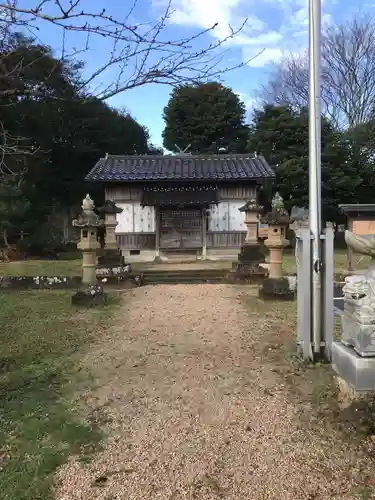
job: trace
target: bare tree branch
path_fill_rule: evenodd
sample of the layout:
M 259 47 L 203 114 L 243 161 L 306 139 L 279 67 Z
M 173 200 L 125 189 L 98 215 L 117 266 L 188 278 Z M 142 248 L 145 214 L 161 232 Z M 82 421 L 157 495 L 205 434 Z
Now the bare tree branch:
M 12 176 L 16 175 L 20 177 L 26 172 L 24 161 L 26 157 L 35 155 L 39 150 L 39 148 L 35 146 L 31 146 L 28 144 L 29 138 L 16 137 L 11 134 L 4 128 L 3 124 L 0 119 L 0 180 L 2 176 Z M 8 158 L 12 158 L 13 163 L 17 163 L 17 168 L 11 167 L 7 161 Z
M 246 65 L 249 61 L 227 66 L 224 62 L 226 47 L 246 25 L 246 19 L 238 29 L 230 28 L 227 36 L 208 45 L 204 43 L 204 38 L 216 28 L 216 24 L 191 36 L 173 39 L 168 38 L 168 24 L 173 13 L 171 0 L 167 5 L 163 14 L 153 23 L 134 22 L 138 0 L 133 0 L 124 16 L 120 19 L 113 16 L 104 8 L 100 10 L 87 10 L 83 4 L 83 0 L 30 0 L 31 6 L 19 0 L 0 0 L 0 105 L 5 106 L 25 98 L 37 99 L 48 94 L 48 82 L 59 64 L 81 57 L 91 49 L 95 40 L 103 40 L 109 49 L 109 54 L 98 57 L 98 65 L 88 75 L 86 71 L 81 72 L 81 81 L 75 84 L 75 88 L 80 95 L 106 100 L 127 90 L 151 83 L 173 86 L 219 78 L 222 74 Z M 28 61 L 21 58 L 15 65 L 14 54 L 8 42 L 16 32 L 29 33 L 43 47 L 43 28 L 44 24 L 54 26 L 61 35 L 61 53 L 60 60 L 56 60 L 56 68 L 51 68 L 50 73 L 45 75 L 43 81 L 26 84 L 23 78 L 25 71 L 33 66 L 36 60 Z M 35 154 L 34 146 L 26 147 L 31 142 L 24 138 L 13 137 L 0 123 L 0 176 L 9 173 L 6 164 L 7 157 L 24 156 Z M 68 36 L 73 33 L 83 35 L 84 39 L 83 45 L 68 52 L 69 43 Z M 50 98 L 64 98 L 64 96 L 57 96 L 51 94 Z
M 43 22 L 56 26 L 62 33 L 62 42 L 63 58 L 69 56 L 65 52 L 67 33 L 74 32 L 87 35 L 86 47 L 78 49 L 80 54 L 89 50 L 94 37 L 101 37 L 112 42 L 112 48 L 107 59 L 82 80 L 81 90 L 92 94 L 94 89 L 98 98 L 105 100 L 126 90 L 150 83 L 160 83 L 173 86 L 187 82 L 209 79 L 213 77 L 246 65 L 249 61 L 222 67 L 222 49 L 243 29 L 247 20 L 237 29 L 230 28 L 229 35 L 222 39 L 198 49 L 193 48 L 203 42 L 203 37 L 217 28 L 217 23 L 188 37 L 171 40 L 166 35 L 166 29 L 172 14 L 172 0 L 168 3 L 162 16 L 152 24 L 130 23 L 138 0 L 134 0 L 124 20 L 120 20 L 107 13 L 105 8 L 99 11 L 89 11 L 81 8 L 82 0 L 35 0 L 35 5 L 29 8 L 21 7 L 19 0 L 0 1 L 0 12 L 4 13 L 0 18 L 0 26 L 5 25 L 14 29 L 26 28 L 35 35 L 39 34 Z M 99 77 L 105 78 L 105 73 L 114 67 L 118 73 L 112 82 L 103 88 L 95 82 Z
M 375 100 L 375 22 L 367 15 L 362 17 L 357 16 L 349 22 L 341 25 L 334 25 L 327 28 L 322 39 L 322 112 L 339 128 L 356 126 L 367 121 L 371 115 Z M 266 101 L 299 107 L 308 105 L 308 54 L 302 56 L 290 55 L 275 67 L 268 84 L 262 89 L 261 94 Z

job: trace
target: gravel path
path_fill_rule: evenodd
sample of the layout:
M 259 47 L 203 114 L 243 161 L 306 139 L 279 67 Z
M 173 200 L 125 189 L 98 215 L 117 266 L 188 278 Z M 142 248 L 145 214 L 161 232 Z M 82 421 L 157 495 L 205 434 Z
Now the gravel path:
M 271 331 L 264 315 L 247 313 L 239 296 L 239 289 L 228 285 L 161 285 L 128 291 L 118 323 L 84 360 L 85 365 L 95 373 L 97 386 L 91 393 L 85 394 L 85 402 L 102 421 L 108 438 L 92 464 L 84 466 L 73 460 L 61 469 L 58 478 L 57 500 L 180 500 L 184 499 L 277 500 L 291 499 L 296 500 L 374 498 L 356 496 L 357 480 L 372 469 L 358 450 L 340 442 L 334 430 L 321 429 L 305 403 L 290 395 L 283 384 L 283 379 L 275 370 L 269 350 L 276 334 L 284 335 L 289 332 Z M 100 475 L 106 478 L 97 481 L 103 487 L 93 484 Z

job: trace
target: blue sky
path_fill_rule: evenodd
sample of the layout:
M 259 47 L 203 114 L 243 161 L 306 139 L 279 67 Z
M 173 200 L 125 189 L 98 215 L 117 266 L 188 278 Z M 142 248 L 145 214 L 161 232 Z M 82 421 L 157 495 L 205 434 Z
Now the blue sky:
M 240 33 L 224 47 L 226 51 L 222 65 L 236 65 L 253 57 L 262 52 L 245 66 L 222 76 L 222 81 L 240 95 L 248 110 L 249 118 L 256 99 L 257 92 L 262 84 L 266 82 L 273 62 L 279 60 L 287 52 L 300 53 L 307 49 L 308 11 L 308 0 L 172 0 L 172 12 L 162 36 L 164 40 L 174 40 L 192 36 L 200 30 L 207 29 L 215 23 L 219 23 L 217 28 L 199 39 L 195 48 L 202 48 L 226 36 L 229 32 L 228 24 L 236 29 L 247 19 L 247 23 Z M 163 85 L 149 84 L 122 93 L 110 99 L 109 104 L 121 108 L 125 108 L 143 125 L 149 129 L 152 142 L 157 145 L 162 145 L 162 132 L 164 125 L 162 118 L 163 107 L 167 104 L 171 88 Z M 375 5 L 371 0 L 363 0 L 355 2 L 348 0 L 323 0 L 323 23 L 343 22 L 357 12 L 373 12 Z M 129 22 L 138 25 L 142 23 L 144 31 L 159 19 L 165 10 L 167 0 L 139 0 L 129 17 Z M 90 74 L 107 61 L 112 48 L 112 43 L 104 38 L 92 36 L 89 40 L 89 49 L 81 52 L 80 57 L 86 64 L 86 74 Z M 128 14 L 133 1 L 106 0 L 81 0 L 80 9 L 89 12 L 100 11 L 105 5 L 107 13 L 118 19 L 124 19 Z M 39 24 L 38 38 L 58 51 L 61 47 L 62 37 L 60 29 L 43 22 Z M 111 84 L 118 75 L 119 69 L 116 65 L 101 74 L 91 85 L 97 92 Z M 74 49 L 80 50 L 86 46 L 86 36 L 69 32 L 65 39 L 67 51 Z M 154 63 L 158 54 L 154 54 L 148 63 Z M 23 0 L 24 4 L 30 6 L 30 0 Z M 129 74 L 129 66 L 124 72 Z

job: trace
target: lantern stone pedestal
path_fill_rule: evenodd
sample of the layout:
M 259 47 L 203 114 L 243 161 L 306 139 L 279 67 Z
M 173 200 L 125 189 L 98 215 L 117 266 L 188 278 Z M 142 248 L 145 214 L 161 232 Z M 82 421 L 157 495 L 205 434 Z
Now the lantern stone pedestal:
M 249 201 L 243 206 L 238 209 L 245 214 L 245 223 L 247 230 L 245 241 L 238 256 L 238 261 L 232 263 L 231 278 L 235 281 L 242 281 L 255 283 L 263 281 L 268 274 L 268 270 L 261 265 L 264 261 L 264 255 L 261 250 L 261 245 L 258 240 L 258 232 L 259 216 L 263 207 L 259 206 L 256 200 L 254 199 Z
M 104 222 L 94 211 L 94 203 L 88 194 L 82 204 L 82 211 L 78 218 L 72 221 L 72 226 L 80 228 L 81 233 L 79 242 L 76 247 L 82 251 L 82 289 L 77 292 L 72 298 L 72 304 L 90 306 L 102 304 L 106 302 L 106 295 L 104 294 L 102 285 L 98 284 L 96 275 L 97 257 L 97 252 L 100 248 L 100 244 L 97 237 L 99 228 L 103 227 Z
M 283 276 L 282 263 L 282 259 L 283 249 L 290 243 L 286 238 L 286 234 L 290 219 L 288 214 L 284 207 L 283 198 L 277 193 L 272 201 L 272 210 L 263 217 L 261 222 L 268 225 L 268 236 L 264 243 L 269 250 L 269 276 L 263 282 L 259 290 L 259 296 L 264 299 L 275 300 L 295 300 L 295 291 L 291 289 L 289 279 Z
M 116 214 L 122 213 L 123 209 L 119 207 L 111 200 L 106 200 L 105 204 L 98 211 L 102 219 L 104 217 L 105 233 L 105 239 L 104 248 L 101 255 L 98 259 L 98 266 L 106 268 L 114 268 L 122 267 L 125 265 L 123 256 L 117 246 L 115 230 L 118 223 L 116 219 Z

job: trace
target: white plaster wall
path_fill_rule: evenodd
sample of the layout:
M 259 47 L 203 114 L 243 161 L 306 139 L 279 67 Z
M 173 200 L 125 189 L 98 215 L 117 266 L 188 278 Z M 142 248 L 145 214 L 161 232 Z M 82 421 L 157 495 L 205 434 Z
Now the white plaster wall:
M 210 213 L 208 217 L 208 230 L 213 232 L 218 231 L 226 232 L 227 231 L 246 231 L 246 227 L 244 223 L 244 213 L 239 212 L 239 208 L 245 204 L 245 200 L 238 200 L 234 201 L 223 201 L 216 205 L 210 205 L 209 209 Z
M 149 206 L 143 207 L 138 203 L 133 203 L 134 217 L 134 232 L 155 232 L 156 228 L 155 219 L 155 210 L 153 206 Z
M 123 212 L 116 214 L 116 219 L 118 224 L 115 230 L 116 233 L 125 233 L 134 232 L 133 229 L 134 225 L 133 218 L 133 203 L 117 203 L 118 207 L 123 209 Z
M 117 233 L 137 233 L 148 232 L 150 233 L 155 232 L 156 227 L 155 220 L 155 211 L 154 207 L 142 207 L 139 202 L 131 202 L 127 203 L 117 203 L 118 206 L 123 209 L 123 213 L 116 214 L 116 217 L 118 224 L 115 231 Z
M 208 219 L 208 231 L 229 231 L 228 206 L 228 202 L 224 201 L 219 203 L 218 205 L 210 205 L 209 209 L 210 211 Z
M 238 209 L 243 206 L 247 202 L 243 201 L 233 201 L 229 203 L 229 231 L 247 231 L 246 226 L 244 222 L 245 214 Z

